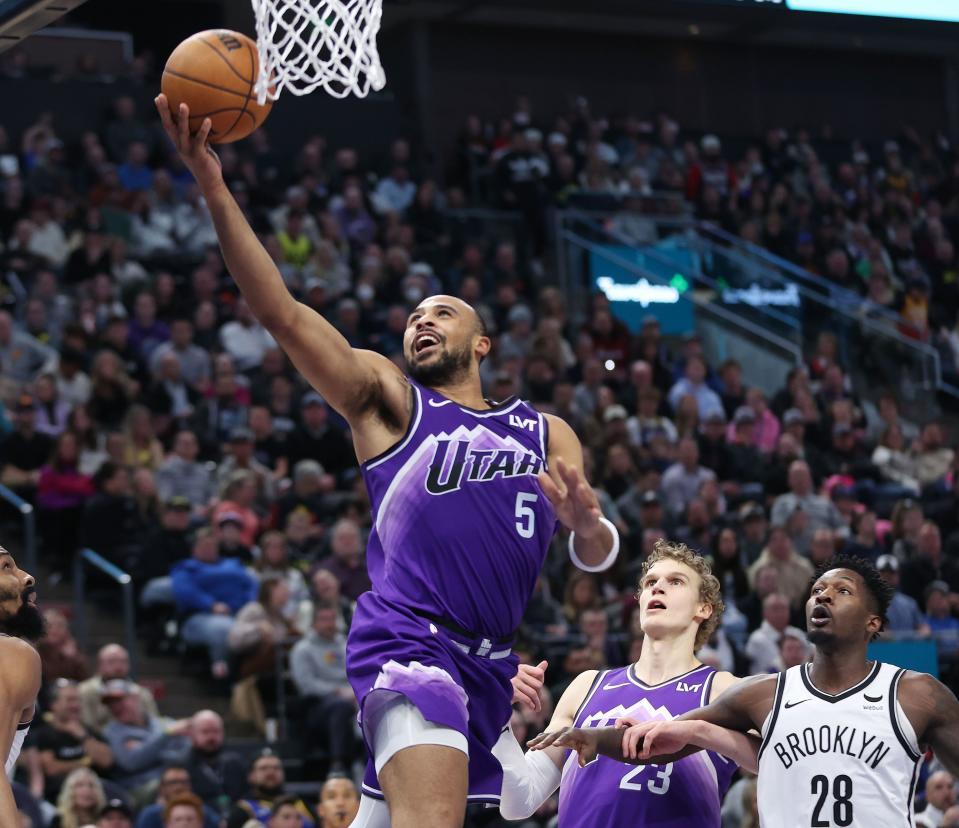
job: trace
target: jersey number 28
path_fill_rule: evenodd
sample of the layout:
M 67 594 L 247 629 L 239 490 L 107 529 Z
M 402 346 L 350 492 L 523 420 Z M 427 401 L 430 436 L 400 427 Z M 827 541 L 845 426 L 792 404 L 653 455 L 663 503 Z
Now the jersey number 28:
M 811 795 L 818 797 L 811 818 L 811 828 L 830 828 L 835 825 L 844 828 L 853 824 L 852 781 L 848 775 L 838 775 L 832 781 L 832 822 L 823 818 L 823 812 L 830 794 L 830 780 L 824 775 L 815 775 L 811 781 Z M 828 818 L 828 809 L 825 814 Z

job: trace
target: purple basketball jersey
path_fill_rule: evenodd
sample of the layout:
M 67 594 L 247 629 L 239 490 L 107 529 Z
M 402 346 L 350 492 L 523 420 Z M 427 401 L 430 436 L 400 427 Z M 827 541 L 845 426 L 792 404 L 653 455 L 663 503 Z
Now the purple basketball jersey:
M 584 768 L 579 767 L 575 755 L 570 755 L 563 768 L 559 805 L 559 828 L 606 828 L 610 826 L 645 825 L 675 828 L 719 828 L 721 800 L 737 767 L 732 761 L 711 752 L 701 751 L 676 762 L 663 765 L 633 765 L 618 762 L 602 756 Z M 632 666 L 599 673 L 573 722 L 577 727 L 607 727 L 623 716 L 644 720 L 656 719 L 669 720 L 707 703 L 715 670 L 705 665 L 657 685 L 649 686 L 638 679 Z
M 544 417 L 518 398 L 488 410 L 472 410 L 412 381 L 413 409 L 408 433 L 397 446 L 361 466 L 372 504 L 373 526 L 367 549 L 367 564 L 374 592 L 386 600 L 402 606 L 450 618 L 468 630 L 495 637 L 510 636 L 519 625 L 556 527 L 556 515 L 536 476 L 545 467 L 548 435 Z

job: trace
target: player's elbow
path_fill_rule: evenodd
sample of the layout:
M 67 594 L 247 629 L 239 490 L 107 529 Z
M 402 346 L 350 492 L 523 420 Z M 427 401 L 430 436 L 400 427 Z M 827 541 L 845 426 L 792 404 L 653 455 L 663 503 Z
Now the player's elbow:
M 516 821 L 528 819 L 535 813 L 539 806 L 528 801 L 518 801 L 517 799 L 504 795 L 500 803 L 500 813 L 503 819 L 510 821 Z

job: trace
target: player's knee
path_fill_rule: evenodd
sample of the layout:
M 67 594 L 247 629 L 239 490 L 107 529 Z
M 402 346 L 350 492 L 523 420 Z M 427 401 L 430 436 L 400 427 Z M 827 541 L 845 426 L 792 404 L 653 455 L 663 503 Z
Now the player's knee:
M 419 828 L 462 828 L 466 807 L 466 800 L 456 796 L 430 796 L 429 800 L 419 799 L 415 802 L 391 804 L 390 809 L 393 825 L 407 825 Z

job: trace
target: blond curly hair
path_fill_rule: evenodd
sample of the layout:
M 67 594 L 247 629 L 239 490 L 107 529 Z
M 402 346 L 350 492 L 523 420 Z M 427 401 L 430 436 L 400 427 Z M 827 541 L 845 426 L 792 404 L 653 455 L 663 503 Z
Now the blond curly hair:
M 660 561 L 666 559 L 674 560 L 685 565 L 696 572 L 700 578 L 700 601 L 712 606 L 712 614 L 701 623 L 695 639 L 695 649 L 698 650 L 706 644 L 720 623 L 725 607 L 722 597 L 721 584 L 714 574 L 708 560 L 692 550 L 686 544 L 670 542 L 664 539 L 660 539 L 644 563 L 640 577 L 640 592 L 642 588 L 642 583 L 651 567 Z

